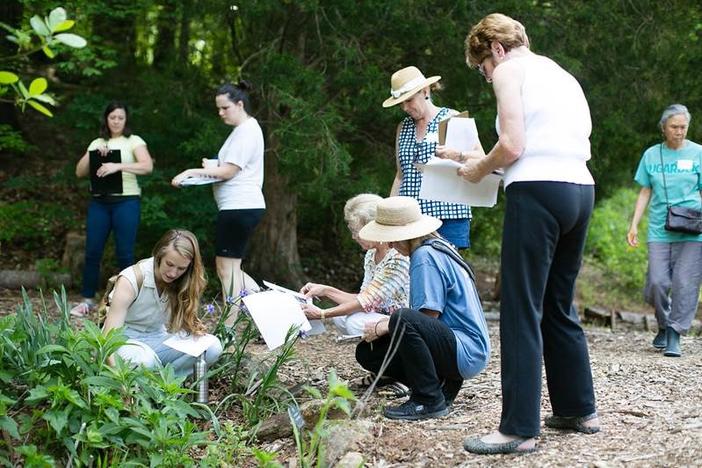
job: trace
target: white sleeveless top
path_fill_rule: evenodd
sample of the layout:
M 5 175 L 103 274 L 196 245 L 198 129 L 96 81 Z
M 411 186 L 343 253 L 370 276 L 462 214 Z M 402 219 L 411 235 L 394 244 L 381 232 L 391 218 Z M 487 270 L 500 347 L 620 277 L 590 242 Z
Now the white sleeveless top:
M 124 326 L 141 332 L 166 332 L 166 324 L 170 317 L 170 309 L 167 295 L 159 296 L 155 283 L 154 266 L 154 258 L 152 257 L 140 263 L 139 266 L 143 275 L 143 282 L 139 290 L 134 270 L 130 266 L 118 274 L 128 280 L 137 295 L 136 299 L 128 308 L 125 319 Z
M 594 180 L 585 163 L 591 158 L 589 137 L 592 127 L 589 108 L 582 89 L 576 79 L 552 60 L 543 56 L 530 54 L 526 56 L 510 59 L 517 61 L 524 70 L 524 81 L 521 90 L 526 139 L 524 151 L 516 161 L 505 169 L 504 183 L 506 188 L 511 182 L 526 181 L 549 181 L 566 182 L 584 185 L 594 185 Z M 499 135 L 499 115 L 496 128 Z

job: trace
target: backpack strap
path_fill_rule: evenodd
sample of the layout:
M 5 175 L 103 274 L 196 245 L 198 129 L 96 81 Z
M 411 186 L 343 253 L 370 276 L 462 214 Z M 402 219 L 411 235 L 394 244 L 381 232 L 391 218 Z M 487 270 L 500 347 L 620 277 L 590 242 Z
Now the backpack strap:
M 431 238 L 424 241 L 421 245 L 431 247 L 449 256 L 465 270 L 473 283 L 475 283 L 475 275 L 472 268 L 460 255 L 453 246 L 443 239 L 439 238 Z

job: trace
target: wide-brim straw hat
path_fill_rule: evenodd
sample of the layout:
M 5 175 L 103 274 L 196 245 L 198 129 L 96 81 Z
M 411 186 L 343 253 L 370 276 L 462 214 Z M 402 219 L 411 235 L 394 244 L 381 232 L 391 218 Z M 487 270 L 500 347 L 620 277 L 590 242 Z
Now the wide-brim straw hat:
M 385 108 L 391 107 L 408 99 L 421 89 L 437 82 L 441 79 L 441 76 L 432 76 L 427 79 L 417 67 L 411 66 L 397 71 L 391 76 L 391 97 L 385 100 L 382 105 Z
M 377 206 L 376 218 L 361 229 L 358 234 L 361 239 L 374 242 L 394 242 L 418 238 L 436 231 L 442 224 L 441 220 L 421 213 L 420 207 L 416 199 L 409 197 L 397 196 L 387 198 L 380 201 Z

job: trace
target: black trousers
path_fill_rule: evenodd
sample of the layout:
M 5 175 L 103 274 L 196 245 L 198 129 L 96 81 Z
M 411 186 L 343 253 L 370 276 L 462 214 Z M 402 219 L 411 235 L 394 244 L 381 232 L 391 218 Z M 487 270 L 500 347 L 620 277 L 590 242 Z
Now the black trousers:
M 458 389 L 463 381 L 457 366 L 456 338 L 451 329 L 444 323 L 421 312 L 410 309 L 400 309 L 391 316 L 389 324 L 390 333 L 379 338 L 371 343 L 363 341 L 358 344 L 356 350 L 356 358 L 360 365 L 371 372 L 378 373 L 389 347 L 392 335 L 405 329 L 399 342 L 397 351 L 383 374 L 392 377 L 408 386 L 411 391 L 411 400 L 427 405 L 440 403 L 444 398 L 441 388 L 445 380 L 449 385 Z
M 502 297 L 500 315 L 502 401 L 501 433 L 532 438 L 539 434 L 542 378 L 542 357 L 544 362 L 551 406 L 554 414 L 561 416 L 582 416 L 595 412 L 595 400 L 587 344 L 573 301 L 575 281 L 581 265 L 588 225 L 594 202 L 594 187 L 560 182 L 515 182 L 507 187 L 501 259 Z

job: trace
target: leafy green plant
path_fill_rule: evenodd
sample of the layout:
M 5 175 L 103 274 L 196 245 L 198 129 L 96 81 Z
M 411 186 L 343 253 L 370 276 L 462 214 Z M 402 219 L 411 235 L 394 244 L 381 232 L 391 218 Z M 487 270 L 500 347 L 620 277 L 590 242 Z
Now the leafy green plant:
M 643 287 L 647 261 L 646 235 L 647 229 L 647 216 L 644 217 L 638 229 L 640 246 L 636 249 L 627 245 L 626 238 L 637 195 L 636 191 L 629 188 L 623 188 L 613 193 L 611 197 L 600 202 L 594 210 L 589 229 L 585 253 L 604 269 L 608 278 L 616 287 L 632 294 L 639 294 Z
M 251 440 L 251 435 L 250 431 L 229 421 L 223 424 L 222 429 L 222 434 L 215 443 L 208 445 L 205 457 L 200 462 L 201 466 L 206 467 L 220 467 L 241 466 L 252 454 L 249 444 Z
M 346 383 L 337 378 L 336 373 L 332 370 L 328 377 L 328 391 L 317 420 L 312 430 L 306 431 L 298 427 L 294 418 L 290 417 L 297 449 L 298 459 L 301 467 L 306 468 L 315 466 L 320 467 L 324 466 L 325 460 L 325 447 L 324 440 L 327 434 L 326 424 L 329 411 L 333 409 L 339 409 L 349 416 L 351 415 L 351 402 L 356 399 Z M 316 399 L 321 399 L 322 395 L 315 387 L 307 387 L 307 391 Z
M 287 332 L 284 343 L 276 352 L 260 363 L 250 374 L 244 392 L 239 397 L 244 415 L 250 426 L 255 426 L 266 417 L 286 407 L 293 397 L 278 379 L 278 372 L 280 368 L 294 357 L 295 345 L 299 337 L 299 327 L 292 327 Z
M 47 17 L 33 16 L 30 20 L 30 28 L 17 29 L 0 22 L 1 27 L 10 33 L 6 38 L 17 45 L 18 49 L 15 55 L 0 58 L 3 63 L 16 61 L 40 50 L 51 60 L 57 55 L 55 50 L 58 45 L 63 45 L 74 48 L 84 48 L 87 43 L 85 39 L 78 35 L 64 32 L 74 27 L 75 21 L 67 19 L 66 11 L 59 7 L 52 10 Z M 14 102 L 24 111 L 26 104 L 45 115 L 51 117 L 53 113 L 43 104 L 56 105 L 54 98 L 46 93 L 48 86 L 47 80 L 42 77 L 33 79 L 29 86 L 25 86 L 18 75 L 12 71 L 0 70 L 0 99 L 10 103 L 14 101 L 1 98 L 11 89 L 15 95 Z
M 120 328 L 105 334 L 93 323 L 85 321 L 83 329 L 77 330 L 70 325 L 66 293 L 54 294 L 54 300 L 62 315 L 57 322 L 48 322 L 45 303 L 43 309 L 36 312 L 24 291 L 24 301 L 15 314 L 0 319 L 0 355 L 4 364 L 0 379 L 0 426 L 12 437 L 27 442 L 15 451 L 24 458 L 25 465 L 58 463 L 85 466 L 97 462 L 98 466 L 119 465 L 126 463 L 156 466 L 190 466 L 195 464 L 188 454 L 190 447 L 208 444 L 208 434 L 200 430 L 193 420 L 213 413 L 200 411 L 201 406 L 188 402 L 190 391 L 182 386 L 183 378 L 176 378 L 171 365 L 154 371 L 126 363 L 117 356 L 115 367 L 107 366 L 107 358 L 127 341 Z M 12 457 L 0 449 L 0 457 L 6 461 Z

